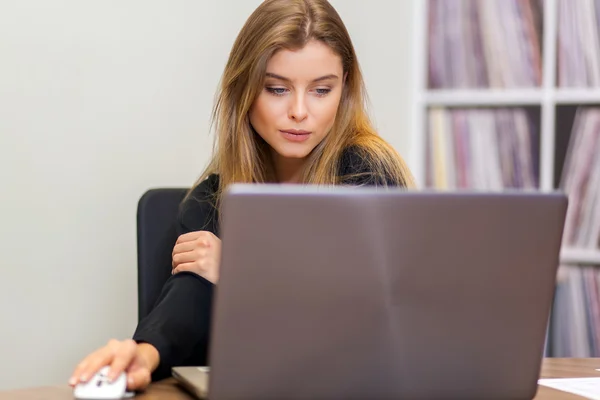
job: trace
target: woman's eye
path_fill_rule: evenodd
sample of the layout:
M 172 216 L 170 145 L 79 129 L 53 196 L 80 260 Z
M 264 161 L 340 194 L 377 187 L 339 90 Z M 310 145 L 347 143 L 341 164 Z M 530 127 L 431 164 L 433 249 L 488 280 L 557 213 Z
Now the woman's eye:
M 283 95 L 286 93 L 286 89 L 285 88 L 273 87 L 267 87 L 266 90 L 270 93 L 279 96 Z
M 331 89 L 319 88 L 321 89 L 316 89 L 317 95 L 322 96 L 324 96 L 330 93 L 331 91 Z
M 266 91 L 271 94 L 278 96 L 282 96 L 285 95 L 288 91 L 288 89 L 280 87 L 265 87 Z M 317 88 L 319 89 L 314 89 L 314 91 L 317 95 L 317 96 L 321 97 L 325 96 L 331 92 L 331 89 L 327 88 Z

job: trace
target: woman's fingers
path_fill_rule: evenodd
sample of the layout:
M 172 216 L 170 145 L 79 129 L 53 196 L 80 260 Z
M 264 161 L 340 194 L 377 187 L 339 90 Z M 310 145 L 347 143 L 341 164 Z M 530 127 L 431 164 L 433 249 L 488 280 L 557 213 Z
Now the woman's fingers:
M 146 388 L 151 382 L 151 375 L 149 370 L 145 368 L 136 368 L 127 372 L 127 389 L 132 391 L 137 390 L 142 390 Z
M 202 250 L 210 248 L 210 237 L 208 232 L 193 232 L 181 236 L 183 242 L 178 242 L 175 246 L 172 253 L 172 268 L 176 268 L 179 264 L 196 261 L 204 255 Z
M 78 373 L 73 375 L 72 379 L 69 381 L 75 381 L 75 384 L 82 382 L 86 382 L 104 366 L 109 364 L 112 360 L 113 356 L 112 351 L 107 345 L 105 347 L 93 353 L 89 356 L 82 362 L 81 367 L 78 367 Z
M 188 233 L 180 236 L 174 248 L 172 258 L 172 273 L 173 275 L 183 271 L 193 272 L 214 283 L 218 280 L 218 270 L 220 262 L 220 256 L 221 242 L 219 238 L 210 232 L 206 231 L 197 231 Z
M 128 340 L 121 342 L 116 346 L 116 350 L 112 361 L 108 375 L 109 380 L 112 381 L 116 379 L 132 362 L 136 354 L 136 350 L 137 344 L 132 340 Z
M 193 241 L 207 234 L 207 232 L 203 231 L 196 231 L 192 232 L 189 232 L 185 234 L 179 236 L 176 243 L 177 244 Z
M 111 340 L 107 345 L 95 351 L 86 357 L 76 368 L 69 380 L 69 384 L 73 386 L 81 382 L 86 382 L 94 376 L 103 366 L 111 366 L 108 377 L 112 381 L 130 365 L 135 356 L 136 347 L 136 343 L 131 340 L 123 341 Z
M 173 267 L 175 268 L 182 264 L 188 263 L 192 263 L 202 259 L 206 256 L 205 251 L 201 249 L 179 254 L 177 254 L 173 257 Z
M 122 341 L 112 340 L 105 346 L 88 355 L 76 368 L 69 380 L 69 385 L 74 386 L 80 383 L 89 381 L 102 367 L 109 366 L 108 377 L 109 381 L 114 381 L 121 373 L 126 372 L 127 380 L 127 388 L 132 391 L 145 389 L 151 382 L 151 366 L 147 364 L 153 362 L 144 357 L 138 344 L 132 339 Z
M 196 263 L 194 262 L 191 262 L 187 263 L 183 263 L 178 265 L 173 271 L 174 274 L 180 272 L 185 271 L 196 272 L 197 274 L 198 267 Z
M 195 241 L 188 241 L 190 242 L 185 242 L 177 244 L 174 248 L 172 254 L 174 256 L 177 254 L 188 252 L 193 250 L 197 247 Z
M 71 376 L 69 380 L 69 384 L 72 386 L 76 385 L 80 380 L 81 375 L 82 373 L 85 369 L 86 368 L 89 361 L 89 356 L 88 356 L 77 365 Z

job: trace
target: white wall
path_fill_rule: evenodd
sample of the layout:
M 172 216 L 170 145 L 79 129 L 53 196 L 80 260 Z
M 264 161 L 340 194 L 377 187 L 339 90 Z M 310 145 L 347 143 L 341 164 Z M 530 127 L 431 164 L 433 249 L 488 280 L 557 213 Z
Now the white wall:
M 207 136 L 209 116 L 217 84 L 233 39 L 259 0 L 131 0 L 127 1 L 33 0 L 0 0 L 0 266 L 0 389 L 7 389 L 65 383 L 77 360 L 112 337 L 125 338 L 133 334 L 136 318 L 136 281 L 135 210 L 140 195 L 150 187 L 190 186 L 208 159 L 211 141 Z M 412 2 L 393 0 L 334 0 L 354 39 L 370 91 L 374 114 L 382 135 L 408 157 L 410 117 L 410 44 Z
M 330 0 L 342 17 L 352 37 L 364 75 L 370 98 L 372 115 L 380 134 L 397 149 L 406 160 L 410 162 L 410 132 L 412 113 L 411 105 L 412 95 L 412 61 L 413 11 L 414 3 L 420 0 Z

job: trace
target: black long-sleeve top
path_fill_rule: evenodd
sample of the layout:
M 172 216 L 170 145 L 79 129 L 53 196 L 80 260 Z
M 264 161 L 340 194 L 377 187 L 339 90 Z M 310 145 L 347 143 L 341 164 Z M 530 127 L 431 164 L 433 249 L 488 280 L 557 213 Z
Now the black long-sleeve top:
M 214 284 L 194 273 L 184 271 L 171 276 L 165 284 L 154 308 L 138 325 L 132 338 L 139 343 L 149 343 L 158 350 L 160 357 L 159 367 L 152 374 L 153 382 L 170 376 L 172 367 L 188 365 L 197 366 L 208 365 L 208 351 Z M 194 231 L 209 231 L 219 237 L 219 230 L 217 212 L 214 206 L 214 194 L 219 186 L 219 175 L 211 175 L 199 185 L 181 206 L 177 222 L 178 235 Z M 373 174 L 370 170 L 369 163 L 357 149 L 351 148 L 345 151 L 340 160 L 339 170 L 342 183 L 350 185 L 393 185 L 393 180 Z

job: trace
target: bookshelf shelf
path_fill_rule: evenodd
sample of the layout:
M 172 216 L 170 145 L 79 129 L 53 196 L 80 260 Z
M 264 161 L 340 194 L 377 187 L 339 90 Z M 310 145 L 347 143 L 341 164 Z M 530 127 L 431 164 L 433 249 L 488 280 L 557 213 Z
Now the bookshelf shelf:
M 594 250 L 571 248 L 563 248 L 561 252 L 561 262 L 565 264 L 571 264 L 594 265 L 600 265 L 600 250 Z
M 595 89 L 557 89 L 554 95 L 555 101 L 558 104 L 573 104 L 577 105 L 592 104 L 600 104 L 600 88 Z
M 544 92 L 539 89 L 511 89 L 505 90 L 497 89 L 493 90 L 477 89 L 460 89 L 454 90 L 434 89 L 425 92 L 425 103 L 430 106 L 505 106 L 528 105 L 541 105 L 544 97 Z

